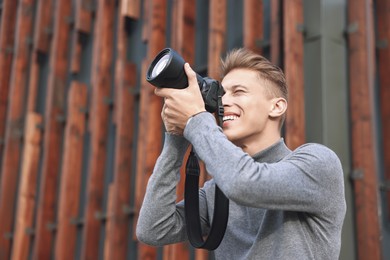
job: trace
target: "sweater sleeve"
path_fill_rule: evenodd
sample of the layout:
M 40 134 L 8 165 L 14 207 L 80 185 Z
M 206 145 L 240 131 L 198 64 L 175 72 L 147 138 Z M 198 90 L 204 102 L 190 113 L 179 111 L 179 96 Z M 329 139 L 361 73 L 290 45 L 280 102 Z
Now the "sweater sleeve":
M 221 128 L 217 126 L 212 115 L 208 113 L 203 113 L 194 117 L 185 129 L 184 135 L 194 147 L 199 157 L 205 164 L 207 170 L 213 178 L 215 182 L 228 198 L 239 204 L 252 207 L 283 210 L 300 211 L 314 213 L 324 212 L 325 209 L 330 214 L 335 211 L 345 210 L 342 166 L 338 158 L 330 149 L 322 145 L 316 144 L 310 144 L 302 146 L 280 161 L 275 163 L 261 163 L 257 162 L 240 148 L 231 143 L 222 132 Z
M 140 212 L 136 228 L 136 233 L 138 240 L 147 244 L 155 246 L 161 246 L 183 241 L 187 239 L 185 224 L 184 203 L 183 201 L 176 203 L 177 198 L 176 191 L 176 187 L 180 178 L 180 168 L 187 148 L 189 144 L 182 136 L 178 136 L 166 134 L 165 137 L 163 149 L 155 165 L 153 172 L 148 182 L 144 199 Z M 200 211 L 203 220 L 207 219 L 207 214 L 206 195 L 201 188 L 199 197 Z

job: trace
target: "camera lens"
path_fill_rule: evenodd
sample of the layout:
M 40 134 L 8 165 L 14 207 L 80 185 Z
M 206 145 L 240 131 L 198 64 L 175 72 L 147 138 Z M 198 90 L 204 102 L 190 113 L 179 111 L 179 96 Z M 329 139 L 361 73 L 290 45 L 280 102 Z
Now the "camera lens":
M 163 87 L 180 89 L 188 87 L 188 82 L 187 77 L 184 70 L 184 66 L 185 62 L 183 58 L 173 50 L 170 48 L 166 48 L 161 51 L 155 58 L 150 65 L 146 75 L 146 78 L 148 82 L 157 87 Z
M 165 54 L 156 64 L 153 69 L 151 74 L 152 78 L 156 77 L 157 76 L 161 73 L 168 63 L 169 61 L 170 56 L 169 53 L 167 54 Z

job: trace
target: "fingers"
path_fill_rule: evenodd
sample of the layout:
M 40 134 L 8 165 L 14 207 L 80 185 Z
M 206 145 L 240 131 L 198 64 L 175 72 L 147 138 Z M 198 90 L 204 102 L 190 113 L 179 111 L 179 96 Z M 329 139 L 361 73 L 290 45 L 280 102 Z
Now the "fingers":
M 164 102 L 163 107 L 161 111 L 161 118 L 164 122 L 165 120 L 165 112 L 166 106 Z
M 155 88 L 154 92 L 156 96 L 167 98 L 171 96 L 171 93 L 172 89 L 164 88 Z
M 193 86 L 198 86 L 198 82 L 197 80 L 195 71 L 193 70 L 192 69 L 188 63 L 185 63 L 184 67 L 188 80 L 188 82 L 190 87 Z
M 176 109 L 174 109 L 174 105 L 171 105 L 169 104 L 171 100 L 167 99 L 166 99 L 163 105 L 163 107 L 161 111 L 161 117 L 164 122 L 168 121 L 173 118 L 175 118 L 175 115 Z
M 195 71 L 193 70 L 192 69 L 188 63 L 185 63 L 184 67 L 188 80 L 189 87 L 194 86 L 198 87 L 198 83 Z M 154 93 L 156 94 L 155 95 L 166 98 L 172 97 L 175 93 L 176 91 L 180 91 L 180 89 L 164 88 L 155 88 Z
M 163 121 L 166 131 L 171 134 L 176 135 L 183 135 L 183 129 L 179 128 L 181 127 L 176 126 L 175 121 L 171 121 L 176 117 L 170 115 L 169 108 L 166 104 L 165 102 L 164 104 L 161 113 L 161 117 Z

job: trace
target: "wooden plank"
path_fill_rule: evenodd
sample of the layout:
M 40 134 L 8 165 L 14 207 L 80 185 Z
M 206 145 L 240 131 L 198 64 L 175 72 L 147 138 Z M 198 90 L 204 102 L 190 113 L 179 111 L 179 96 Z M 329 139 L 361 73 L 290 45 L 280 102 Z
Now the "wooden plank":
M 263 0 L 247 0 L 242 2 L 244 6 L 243 25 L 243 39 L 244 47 L 252 50 L 257 53 L 261 54 L 263 46 L 262 45 L 264 38 L 263 6 Z
M 121 15 L 124 16 L 134 19 L 138 19 L 140 18 L 141 6 L 141 1 L 139 0 L 122 0 L 121 5 Z
M 42 164 L 42 171 L 40 179 L 40 188 L 39 201 L 37 207 L 35 241 L 33 249 L 33 259 L 47 259 L 51 258 L 54 239 L 54 232 L 53 228 L 56 218 L 58 178 L 60 166 L 62 143 L 64 128 L 64 120 L 69 61 L 68 60 L 69 53 L 68 49 L 68 45 L 70 37 L 71 25 L 68 18 L 71 16 L 71 2 L 66 0 L 58 0 L 55 5 L 52 43 L 50 49 L 50 58 L 49 63 L 50 71 L 48 77 L 45 112 L 44 137 Z
M 114 24 L 116 4 L 115 1 L 109 1 L 99 0 L 97 4 L 94 41 L 92 67 L 92 91 L 89 128 L 90 134 L 90 151 L 88 172 L 87 189 L 85 212 L 85 223 L 83 231 L 83 242 L 81 250 L 81 255 L 82 259 L 98 259 L 99 248 L 100 232 L 102 225 L 101 219 L 97 218 L 96 215 L 102 212 L 103 207 L 105 164 L 106 166 L 107 150 L 108 121 L 110 105 L 107 101 L 111 98 L 110 94 L 111 88 L 111 68 L 113 60 L 114 29 Z
M 170 260 L 180 260 L 191 259 L 190 256 L 190 250 L 191 246 L 189 243 L 185 242 L 181 243 L 164 246 L 163 257 L 163 259 Z
M 389 104 L 390 96 L 390 75 L 388 71 L 390 67 L 390 2 L 386 0 L 377 0 L 376 3 L 377 25 L 378 67 L 379 72 L 380 98 L 381 121 L 382 129 L 382 140 L 384 164 L 384 172 L 385 180 L 390 184 L 390 102 Z M 390 189 L 387 192 L 387 215 L 390 220 Z
M 226 21 L 227 4 L 226 0 L 209 0 L 209 32 L 208 55 L 208 76 L 217 80 L 220 80 L 220 60 L 223 55 L 225 51 Z
M 81 32 L 87 34 L 91 33 L 93 22 L 93 15 L 96 3 L 97 0 L 77 0 L 75 6 L 75 27 L 76 31 Z
M 26 105 L 28 73 L 28 67 L 30 55 L 30 45 L 25 43 L 32 37 L 34 0 L 25 0 L 20 2 L 18 7 L 15 37 L 15 53 L 11 73 L 6 127 L 3 159 L 1 171 L 0 204 L 0 259 L 9 259 L 11 251 L 11 239 L 5 237 L 13 232 L 14 219 L 18 181 L 20 162 L 24 121 Z
M 131 214 L 130 206 L 130 202 L 132 194 L 131 189 L 131 181 L 132 167 L 134 116 L 135 91 L 137 78 L 136 64 L 127 62 L 127 41 L 128 35 L 125 26 L 127 17 L 118 16 L 116 68 L 115 69 L 115 90 L 114 123 L 117 127 L 114 177 L 113 188 L 108 200 L 113 202 L 108 213 L 109 217 L 107 221 L 106 228 L 105 259 L 123 259 L 127 256 L 128 233 L 130 222 L 129 214 Z
M 271 5 L 270 24 L 270 61 L 278 66 L 281 66 L 281 53 L 282 49 L 281 42 L 282 27 L 281 8 L 281 0 L 271 0 L 270 5 Z
M 72 45 L 73 47 L 71 51 L 71 67 L 70 69 L 72 74 L 78 74 L 80 71 L 81 67 L 81 63 L 82 55 L 81 57 L 82 49 L 82 45 L 80 32 L 76 31 L 72 33 Z
M 34 48 L 40 52 L 44 53 L 48 53 L 50 49 L 50 44 L 52 35 L 53 27 L 53 9 L 54 5 L 53 0 L 37 0 L 37 6 L 35 26 L 34 41 Z
M 205 260 L 209 259 L 209 255 L 208 251 L 201 249 L 195 249 L 195 260 Z
M 32 241 L 32 237 L 27 231 L 33 229 L 34 219 L 34 214 L 37 197 L 38 172 L 41 149 L 42 132 L 40 126 L 43 121 L 43 117 L 39 114 L 31 112 L 27 114 L 26 120 L 24 145 L 23 152 L 23 160 L 21 168 L 20 185 L 17 197 L 17 211 L 15 217 L 16 220 L 14 236 L 12 248 L 12 260 L 19 260 L 28 259 L 30 251 L 30 245 Z
M 354 180 L 355 209 L 357 252 L 358 259 L 381 259 L 381 241 L 380 222 L 378 214 L 378 190 L 376 160 L 376 147 L 375 142 L 376 138 L 375 123 L 374 97 L 375 79 L 375 49 L 373 32 L 375 31 L 373 19 L 372 0 L 351 0 L 347 3 L 348 22 L 349 26 L 348 45 L 348 58 L 350 98 L 351 128 L 352 165 Z
M 6 118 L 8 105 L 8 100 L 10 85 L 12 62 L 14 54 L 14 47 L 15 29 L 17 9 L 17 5 L 18 1 L 12 0 L 4 0 L 2 4 L 2 10 L 0 30 L 0 71 L 1 69 L 0 78 L 0 166 L 2 161 L 3 155 L 4 142 L 5 134 Z
M 27 107 L 27 111 L 29 112 L 33 112 L 35 111 L 37 106 L 38 92 L 39 76 L 41 68 L 41 66 L 39 62 L 39 55 L 38 51 L 33 51 L 33 53 L 31 59 L 29 77 L 28 88 Z
M 148 31 L 150 32 L 148 45 L 147 58 L 151 61 L 166 45 L 166 30 L 167 8 L 167 0 L 151 0 L 149 4 L 149 17 L 148 15 L 149 22 L 148 26 L 150 26 Z M 153 91 L 153 97 L 155 96 Z M 157 99 L 160 100 L 160 98 Z
M 128 232 L 130 224 L 129 212 L 127 212 L 123 209 L 130 209 L 132 162 L 134 125 L 135 115 L 134 111 L 135 96 L 134 96 L 137 79 L 137 75 L 136 64 L 126 62 L 126 50 L 127 34 L 124 27 L 125 19 L 123 16 L 118 16 L 117 49 L 117 55 L 115 77 L 115 81 L 116 85 L 115 90 L 115 108 L 114 121 L 117 131 L 115 149 L 115 159 L 113 189 L 109 195 L 109 200 L 112 204 L 108 213 L 109 217 L 107 220 L 106 232 L 107 236 L 105 246 L 105 259 L 125 259 L 127 254 L 128 236 Z
M 144 0 L 143 3 L 143 8 L 142 13 L 143 11 L 142 28 L 142 41 L 144 42 L 148 42 L 151 29 L 151 28 L 149 24 L 150 17 L 151 15 L 150 10 L 151 2 L 154 0 Z
M 145 77 L 141 77 L 141 90 L 140 101 L 139 124 L 137 151 L 136 180 L 135 203 L 135 210 L 134 227 L 137 223 L 139 210 L 141 206 L 145 192 L 147 182 L 153 170 L 154 164 L 161 151 L 162 141 L 162 133 L 158 130 L 162 129 L 162 121 L 160 116 L 162 107 L 162 99 L 154 95 L 154 89 L 150 84 L 146 82 Z M 165 47 L 166 35 L 166 22 L 167 0 L 152 0 L 149 4 L 149 8 L 148 24 L 150 32 L 148 40 L 148 49 L 147 58 L 143 63 L 141 75 L 145 75 L 147 68 L 154 57 Z M 156 248 L 140 243 L 138 245 L 138 259 L 155 259 L 157 255 Z
M 121 123 L 121 115 L 116 112 L 121 108 L 117 105 L 122 103 L 121 96 L 122 89 L 127 86 L 135 85 L 133 78 L 137 76 L 132 74 L 136 72 L 134 66 L 128 63 L 127 58 L 127 49 L 128 39 L 129 35 L 125 27 L 126 23 L 126 18 L 120 15 L 117 16 L 116 45 L 116 51 L 115 70 L 114 103 L 115 104 L 113 114 L 113 123 L 117 125 Z M 131 69 L 128 73 L 127 69 Z
M 303 57 L 303 33 L 297 29 L 303 26 L 303 11 L 302 0 L 283 1 L 284 19 L 284 69 L 285 71 L 287 84 L 289 88 L 289 107 L 287 113 L 285 124 L 286 132 L 286 136 L 285 136 L 287 145 L 291 150 L 296 148 L 305 142 L 305 122 L 304 99 Z
M 55 249 L 55 259 L 74 259 L 75 255 L 77 227 L 75 223 L 78 217 L 81 180 L 83 157 L 83 151 L 86 123 L 87 89 L 86 85 L 76 81 L 73 81 L 70 88 L 67 110 L 67 121 L 65 129 L 64 145 L 59 195 L 59 200 L 57 226 L 57 231 Z
M 182 31 L 182 24 L 180 24 L 179 13 L 181 11 L 179 6 L 181 2 L 181 0 L 172 0 L 171 5 L 171 20 L 170 18 L 171 25 L 171 36 L 170 47 L 179 52 L 178 47 L 178 40 Z
M 53 23 L 53 0 L 37 0 L 35 17 L 33 43 L 33 52 L 30 65 L 29 80 L 28 90 L 29 89 L 27 104 L 27 110 L 32 112 L 36 110 L 37 104 L 38 91 L 39 77 L 41 69 L 41 65 L 40 58 L 44 55 L 48 54 L 52 37 Z
M 129 237 L 128 231 L 130 226 L 130 221 L 129 214 L 131 193 L 132 165 L 134 124 L 134 89 L 136 85 L 136 68 L 135 64 L 127 64 L 123 81 L 118 92 L 117 115 L 117 130 L 115 150 L 114 179 L 114 189 L 112 194 L 113 198 L 113 205 L 111 217 L 108 221 L 111 227 L 108 231 L 110 240 L 109 241 L 109 254 L 107 254 L 108 259 L 125 259 L 127 254 L 128 237 Z
M 195 60 L 195 32 L 196 0 L 176 0 L 173 4 L 175 5 L 173 9 L 176 9 L 176 20 L 172 20 L 172 26 L 171 31 L 177 33 L 174 33 L 171 41 L 175 43 L 174 49 L 183 57 L 186 62 L 193 64 Z
M 70 69 L 72 73 L 76 74 L 80 72 L 81 66 L 81 61 L 82 55 L 81 57 L 83 46 L 83 36 L 91 33 L 92 28 L 94 8 L 96 4 L 94 0 L 77 0 L 75 6 L 75 29 L 72 35 L 72 45 L 73 47 L 71 51 L 71 67 Z
M 105 226 L 106 232 L 106 234 L 104 242 L 104 259 L 106 260 L 110 260 L 113 253 L 112 250 L 114 249 L 112 246 L 112 242 L 114 239 L 115 234 L 113 231 L 113 227 L 114 221 L 111 220 L 114 218 L 114 211 L 115 213 L 114 207 L 115 199 L 114 192 L 115 186 L 114 188 L 114 183 L 110 183 L 108 187 L 108 191 L 107 212 L 107 221 Z

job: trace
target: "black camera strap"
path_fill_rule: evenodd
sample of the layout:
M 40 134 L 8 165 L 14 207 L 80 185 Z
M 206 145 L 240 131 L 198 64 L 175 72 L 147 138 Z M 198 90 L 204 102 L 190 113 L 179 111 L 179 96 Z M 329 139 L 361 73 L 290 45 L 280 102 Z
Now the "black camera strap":
M 210 250 L 214 250 L 218 247 L 224 236 L 228 220 L 229 205 L 229 201 L 216 184 L 215 187 L 214 210 L 210 231 L 206 241 L 204 241 L 201 227 L 199 209 L 199 179 L 200 171 L 198 159 L 192 147 L 186 165 L 185 194 L 185 214 L 187 230 L 187 234 L 190 242 L 195 248 L 202 248 Z

